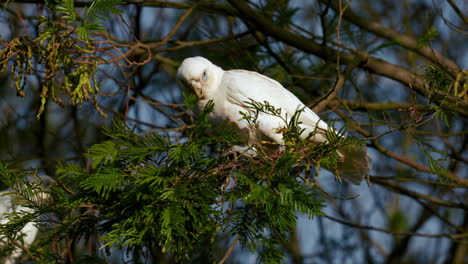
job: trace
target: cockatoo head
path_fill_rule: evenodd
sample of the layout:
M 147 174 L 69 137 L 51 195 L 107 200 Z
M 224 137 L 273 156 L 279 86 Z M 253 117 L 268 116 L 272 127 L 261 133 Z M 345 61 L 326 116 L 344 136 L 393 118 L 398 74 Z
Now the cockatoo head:
M 216 90 L 224 72 L 221 68 L 215 65 L 208 60 L 202 57 L 191 57 L 185 59 L 180 66 L 178 70 L 177 77 L 178 81 L 185 87 L 192 89 L 195 93 L 198 99 L 211 99 L 213 94 Z

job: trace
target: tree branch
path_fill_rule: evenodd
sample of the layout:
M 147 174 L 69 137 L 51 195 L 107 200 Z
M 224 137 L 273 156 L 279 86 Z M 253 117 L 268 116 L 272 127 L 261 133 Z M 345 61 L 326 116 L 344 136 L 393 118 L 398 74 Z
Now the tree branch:
M 420 164 L 406 157 L 400 155 L 387 149 L 380 144 L 377 139 L 371 140 L 372 144 L 377 150 L 383 154 L 400 162 L 414 168 L 418 171 L 421 171 L 430 173 L 434 173 L 430 167 Z M 451 180 L 463 186 L 468 186 L 468 179 L 459 177 L 450 172 L 448 172 L 445 176 Z M 364 136 L 369 138 L 373 135 L 368 131 L 362 128 L 357 124 L 351 121 L 350 125 L 351 127 Z M 346 121 L 350 121 L 350 120 L 345 114 L 338 110 L 333 111 Z
M 460 208 L 466 210 L 468 210 L 468 205 L 466 204 L 446 201 L 432 196 L 415 192 L 407 189 L 395 183 L 383 180 L 379 178 L 370 177 L 370 180 L 375 183 L 379 185 L 383 186 L 398 193 L 417 199 L 422 199 L 430 202 L 437 205 L 454 208 Z
M 411 36 L 405 34 L 401 34 L 392 28 L 388 28 L 377 22 L 373 21 L 369 21 L 369 19 L 361 17 L 354 12 L 351 8 L 346 9 L 342 15 L 345 19 L 365 30 L 387 39 L 393 40 L 401 46 L 408 49 L 438 65 L 445 67 L 455 76 L 461 70 L 456 63 L 441 54 L 430 47 L 431 46 L 418 47 L 418 41 Z M 331 6 L 336 12 L 340 13 L 339 4 L 337 1 L 319 0 L 324 3 L 331 2 Z
M 445 237 L 457 240 L 466 238 L 468 235 L 466 234 L 428 234 L 409 232 L 397 231 L 374 227 L 370 226 L 366 226 L 341 220 L 331 216 L 327 215 L 322 215 L 324 216 L 321 216 L 333 221 L 352 227 L 361 229 L 365 229 L 375 231 L 386 233 L 394 235 L 406 235 L 423 237 L 436 238 Z
M 222 264 L 225 263 L 228 258 L 231 254 L 233 250 L 236 246 L 239 240 L 240 235 L 237 235 L 234 240 L 230 247 L 228 249 L 226 253 L 222 259 L 218 262 L 218 264 Z
M 468 17 L 464 15 L 462 11 L 459 8 L 454 2 L 453 0 L 447 0 L 448 2 L 460 18 L 465 24 L 468 24 Z
M 422 111 L 429 106 L 427 106 L 420 104 L 401 103 L 397 102 L 360 102 L 345 100 L 335 100 L 328 104 L 330 108 L 339 107 L 344 104 L 347 108 L 355 110 L 374 111 L 385 111 L 392 110 L 407 109 L 413 107 L 415 110 Z
M 457 112 L 468 118 L 468 103 L 464 101 L 433 89 L 429 89 L 424 80 L 420 79 L 417 75 L 404 68 L 387 62 L 383 60 L 369 55 L 368 53 L 357 51 L 354 53 L 340 53 L 340 63 L 348 65 L 356 63 L 356 61 L 360 61 L 359 66 L 360 67 L 371 72 L 397 81 L 419 93 L 426 96 L 435 93 L 443 97 L 437 101 L 440 104 L 444 104 L 445 107 Z M 240 15 L 244 22 L 257 29 L 265 34 L 305 52 L 313 54 L 323 59 L 335 61 L 338 55 L 338 51 L 332 48 L 321 46 L 312 40 L 292 32 L 286 29 L 281 28 L 252 9 L 244 1 L 234 0 L 227 1 L 238 10 Z

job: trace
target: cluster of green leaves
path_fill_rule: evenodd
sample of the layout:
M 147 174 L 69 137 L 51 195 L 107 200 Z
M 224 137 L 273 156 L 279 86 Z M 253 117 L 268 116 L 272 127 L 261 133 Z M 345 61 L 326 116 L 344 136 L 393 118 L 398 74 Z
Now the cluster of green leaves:
M 91 147 L 88 157 L 93 160 L 93 168 L 91 173 L 73 163 L 59 167 L 57 172 L 69 185 L 78 182 L 76 199 L 86 199 L 81 202 L 90 205 L 90 209 L 98 212 L 99 216 L 94 224 L 106 246 L 121 248 L 127 247 L 136 261 L 142 256 L 144 248 L 150 248 L 156 245 L 164 252 L 168 251 L 183 259 L 189 257 L 197 247 L 213 238 L 216 233 L 219 212 L 212 205 L 216 204 L 218 180 L 217 175 L 211 172 L 216 164 L 213 159 L 204 157 L 204 146 L 201 142 L 193 141 L 178 145 L 170 144 L 168 139 L 155 134 L 137 135 L 120 123 L 112 129 L 106 129 L 105 133 L 113 139 Z
M 98 73 L 97 68 L 98 63 L 103 59 L 97 54 L 97 50 L 90 46 L 88 36 L 90 31 L 100 31 L 104 30 L 101 23 L 106 17 L 107 13 L 119 14 L 121 12 L 113 7 L 120 1 L 104 0 L 99 0 L 92 2 L 85 12 L 84 18 L 77 18 L 73 0 L 55 1 L 50 0 L 45 2 L 52 14 L 48 17 L 38 17 L 39 27 L 39 32 L 37 37 L 33 39 L 27 36 L 17 37 L 8 42 L 1 41 L 0 47 L 4 47 L 0 51 L 0 72 L 5 71 L 11 62 L 11 81 L 19 96 L 26 96 L 24 90 L 28 83 L 28 77 L 33 74 L 39 75 L 41 79 L 40 98 L 41 104 L 37 114 L 37 119 L 41 116 L 49 99 L 60 105 L 64 104 L 57 94 L 57 90 L 64 91 L 70 98 L 70 104 L 76 104 L 90 100 L 101 115 L 105 116 L 104 112 L 100 109 L 93 96 L 98 92 L 99 84 L 96 79 Z M 62 23 L 62 18 L 67 20 L 69 24 Z M 62 17 L 56 15 L 62 13 Z M 79 26 L 74 25 L 79 22 Z M 93 23 L 89 21 L 98 21 Z
M 421 143 L 417 143 L 418 146 L 421 150 L 423 154 L 426 158 L 432 173 L 436 174 L 441 182 L 445 182 L 450 181 L 448 177 L 447 177 L 449 172 L 445 166 L 442 163 L 450 161 L 450 159 L 446 157 L 450 156 L 446 153 L 438 150 L 432 147 L 430 147 L 426 145 L 425 146 Z M 438 154 L 442 158 L 436 158 L 435 159 L 434 154 Z
M 74 0 L 47 0 L 45 3 L 49 10 L 53 12 L 53 14 L 61 14 L 62 18 L 66 19 L 69 24 L 79 23 L 76 28 L 78 36 L 85 41 L 89 41 L 89 33 L 92 31 L 104 31 L 105 29 L 102 24 L 102 21 L 109 18 L 107 14 L 112 14 L 119 15 L 123 12 L 114 7 L 125 2 L 118 0 L 100 0 L 92 1 L 89 7 L 86 7 L 82 18 L 78 18 L 76 11 L 75 12 Z
M 445 122 L 448 127 L 450 123 L 449 118 L 454 114 L 452 109 L 454 106 L 449 103 L 445 101 L 446 97 L 453 93 L 454 84 L 457 84 L 446 70 L 432 65 L 424 65 L 424 78 L 428 84 L 428 88 L 430 92 L 428 99 L 432 102 L 440 101 L 443 103 L 437 103 L 430 106 L 431 111 L 435 114 L 435 117 Z
M 429 42 L 437 38 L 440 34 L 435 27 L 436 26 L 431 26 L 422 36 L 417 39 L 417 48 L 420 48 L 429 44 Z
M 435 89 L 439 91 L 448 92 L 450 91 L 452 81 L 450 76 L 446 69 L 444 69 L 431 65 L 425 65 L 424 68 L 424 76 L 429 83 L 431 87 L 431 88 Z
M 28 77 L 33 74 L 39 74 L 43 79 L 42 85 L 40 93 L 41 104 L 37 114 L 38 119 L 43 112 L 46 104 L 49 99 L 62 106 L 64 104 L 57 94 L 57 90 L 65 91 L 70 97 L 70 102 L 73 104 L 81 103 L 85 100 L 90 100 L 92 95 L 96 94 L 98 90 L 95 79 L 98 60 L 91 63 L 79 63 L 77 59 L 88 54 L 92 51 L 85 48 L 76 43 L 76 39 L 69 36 L 69 33 L 61 31 L 44 20 L 41 26 L 43 28 L 48 27 L 35 39 L 30 39 L 27 37 L 16 38 L 6 44 L 4 49 L 0 50 L 0 60 L 3 62 L 1 66 L 0 71 L 5 70 L 9 61 L 14 61 L 11 71 L 12 84 L 16 87 L 17 95 L 24 97 L 27 95 L 24 91 L 27 84 Z
M 320 190 L 313 184 L 305 183 L 310 173 L 310 163 L 327 163 L 326 159 L 337 160 L 336 147 L 352 143 L 332 130 L 326 133 L 331 143 L 312 146 L 299 138 L 303 131 L 299 126 L 299 111 L 285 123 L 284 135 L 287 141 L 284 149 L 277 146 L 273 149 L 258 145 L 257 157 L 213 154 L 213 149 L 224 152 L 234 143 L 234 133 L 224 133 L 220 136 L 207 136 L 205 131 L 214 126 L 207 117 L 213 109 L 213 103 L 208 103 L 205 109 L 199 114 L 195 125 L 187 130 L 187 140 L 183 143 L 173 143 L 170 138 L 155 134 L 137 134 L 123 123 L 117 121 L 112 128 L 105 128 L 104 132 L 111 139 L 91 147 L 87 155 L 92 165 L 87 167 L 76 163 L 60 164 L 57 169 L 57 185 L 48 191 L 48 202 L 40 203 L 25 221 L 33 221 L 39 214 L 45 215 L 55 224 L 44 227 L 51 231 L 41 245 L 42 259 L 51 259 L 57 255 L 46 256 L 45 250 L 52 247 L 50 241 L 88 240 L 93 234 L 98 236 L 103 250 L 111 255 L 114 249 L 125 250 L 135 263 L 142 261 L 150 249 L 156 248 L 175 257 L 178 262 L 187 262 L 202 254 L 200 249 L 208 249 L 209 257 L 214 261 L 220 258 L 215 249 L 218 241 L 227 237 L 237 237 L 243 246 L 258 252 L 261 262 L 276 263 L 284 261 L 284 253 L 280 250 L 282 243 L 287 243 L 289 233 L 295 226 L 298 211 L 312 217 L 320 214 L 324 205 Z M 266 113 L 281 116 L 281 111 L 266 103 L 252 102 L 252 112 Z

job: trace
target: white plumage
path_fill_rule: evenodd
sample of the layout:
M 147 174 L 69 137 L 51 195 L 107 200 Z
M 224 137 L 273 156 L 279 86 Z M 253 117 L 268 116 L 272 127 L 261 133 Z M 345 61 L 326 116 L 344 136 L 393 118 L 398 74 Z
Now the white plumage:
M 202 57 L 192 57 L 184 60 L 178 69 L 177 78 L 185 86 L 193 90 L 198 99 L 197 106 L 202 110 L 211 99 L 214 104 L 214 109 L 210 116 L 211 122 L 228 121 L 239 130 L 249 146 L 255 145 L 261 140 L 268 140 L 283 144 L 283 136 L 280 130 L 285 127 L 285 123 L 280 117 L 260 112 L 256 121 L 258 126 L 253 127 L 243 118 L 240 112 L 248 112 L 252 110 L 247 102 L 254 101 L 262 103 L 266 101 L 276 108 L 281 108 L 281 116 L 288 121 L 298 110 L 304 109 L 299 118 L 300 126 L 306 130 L 300 135 L 304 140 L 310 133 L 314 135 L 309 139 L 316 143 L 328 141 L 323 133 L 328 130 L 328 126 L 320 117 L 307 107 L 295 96 L 276 81 L 258 73 L 244 70 L 233 70 L 225 71 L 208 60 Z M 339 167 L 343 172 L 340 176 L 355 184 L 359 184 L 366 174 L 369 167 L 366 148 L 340 149 L 341 160 Z
M 15 194 L 11 189 L 8 189 L 0 192 L 0 225 L 5 225 L 9 223 L 8 214 L 15 212 L 27 214 L 33 214 L 35 209 L 16 203 L 14 198 Z M 22 228 L 17 236 L 22 238 L 16 241 L 16 242 L 22 245 L 24 248 L 28 248 L 34 242 L 39 231 L 39 229 L 34 221 L 25 224 L 23 228 Z M 14 246 L 13 251 L 8 255 L 0 257 L 0 262 L 6 264 L 13 264 L 23 255 L 23 249 L 17 246 Z M 45 186 L 55 181 L 49 176 L 36 176 L 34 177 L 28 177 L 29 184 Z M 47 200 L 49 196 L 46 192 L 36 190 L 33 196 L 28 198 L 33 199 L 38 202 L 43 202 Z M 0 251 L 9 242 L 6 237 L 0 236 Z M 17 188 L 21 188 L 20 184 Z
M 0 225 L 9 223 L 5 216 L 10 213 L 17 212 L 32 213 L 34 210 L 28 207 L 13 204 L 11 195 L 6 194 L 12 190 L 7 190 L 0 192 Z M 22 238 L 22 245 L 27 248 L 33 243 L 39 230 L 33 222 L 28 222 L 20 231 Z M 0 259 L 6 264 L 13 264 L 22 254 L 23 250 L 19 247 L 15 247 L 11 254 Z M 0 237 L 0 249 L 5 243 L 9 243 L 4 237 Z

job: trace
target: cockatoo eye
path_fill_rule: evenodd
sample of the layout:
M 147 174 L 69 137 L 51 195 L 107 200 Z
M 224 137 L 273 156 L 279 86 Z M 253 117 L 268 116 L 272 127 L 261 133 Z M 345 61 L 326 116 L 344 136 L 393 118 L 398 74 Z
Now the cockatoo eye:
M 208 78 L 207 72 L 206 69 L 203 73 L 202 78 L 203 82 L 207 82 Z

